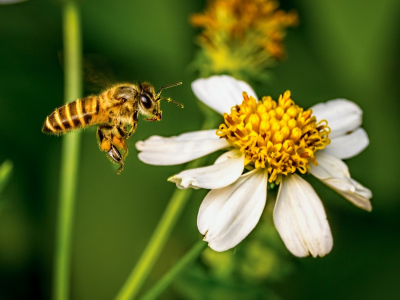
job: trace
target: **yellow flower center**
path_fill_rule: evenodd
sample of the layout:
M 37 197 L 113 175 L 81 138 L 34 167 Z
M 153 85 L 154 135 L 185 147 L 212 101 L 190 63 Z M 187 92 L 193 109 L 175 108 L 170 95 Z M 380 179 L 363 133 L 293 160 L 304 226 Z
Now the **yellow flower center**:
M 305 111 L 293 102 L 289 90 L 282 94 L 277 102 L 270 97 L 264 97 L 260 102 L 243 92 L 243 104 L 232 107 L 230 114 L 224 113 L 225 124 L 221 124 L 217 131 L 217 135 L 228 140 L 234 147 L 238 148 L 245 156 L 245 164 L 259 168 L 267 168 L 269 175 L 269 182 L 275 182 L 279 184 L 283 175 L 293 174 L 297 170 L 303 174 L 310 168 L 310 163 L 317 165 L 315 152 L 325 148 L 330 142 L 329 135 L 330 129 L 326 120 L 322 120 L 317 123 L 316 117 L 312 115 L 311 109 Z

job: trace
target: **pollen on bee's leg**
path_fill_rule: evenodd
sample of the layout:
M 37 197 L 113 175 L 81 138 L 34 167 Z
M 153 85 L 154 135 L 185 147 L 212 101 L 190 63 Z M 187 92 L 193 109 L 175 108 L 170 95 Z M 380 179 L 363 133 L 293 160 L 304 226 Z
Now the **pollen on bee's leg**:
M 125 158 L 127 156 L 128 152 L 128 147 L 125 139 L 123 138 L 119 139 L 118 137 L 114 136 L 113 135 L 112 144 L 114 146 L 118 149 L 118 151 L 122 152 L 122 157 Z
M 102 151 L 107 152 L 111 149 L 111 144 L 110 140 L 103 140 L 101 143 L 101 149 Z
M 122 139 L 117 138 L 114 134 L 112 141 L 114 146 L 115 145 L 118 149 L 123 147 L 122 143 Z

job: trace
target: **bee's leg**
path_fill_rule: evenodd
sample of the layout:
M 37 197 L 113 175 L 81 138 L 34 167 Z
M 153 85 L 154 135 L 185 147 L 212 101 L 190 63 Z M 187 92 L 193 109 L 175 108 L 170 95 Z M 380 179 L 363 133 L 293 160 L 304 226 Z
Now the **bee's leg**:
M 131 136 L 136 130 L 137 123 L 134 123 L 131 127 L 127 134 L 126 139 L 129 139 Z
M 96 137 L 97 135 L 98 144 L 99 146 L 101 151 L 108 152 L 111 148 L 111 132 L 110 127 L 106 126 L 100 126 L 97 128 Z
M 112 160 L 113 159 L 115 162 L 120 164 L 120 168 L 117 170 L 117 174 L 120 174 L 124 167 L 124 159 L 128 154 L 128 147 L 124 138 L 119 139 L 118 137 L 114 136 L 112 138 L 112 143 L 110 151 L 109 150 L 108 154 Z M 122 154 L 121 156 L 121 152 L 122 150 Z
M 120 139 L 128 139 L 136 129 L 136 124 L 133 124 L 129 130 L 128 132 L 127 126 L 126 124 L 122 124 L 120 123 L 119 125 L 115 125 L 113 129 L 112 133 Z
M 113 140 L 112 130 L 113 129 L 108 126 L 99 126 L 97 129 L 97 137 L 99 145 L 101 151 L 103 151 L 107 153 L 107 157 L 109 158 L 111 162 L 118 164 L 120 164 L 120 168 L 118 169 L 117 174 L 121 174 L 119 173 L 123 170 L 124 164 L 123 159 L 126 154 L 122 155 L 121 154 L 119 150 L 117 149 L 119 145 L 115 146 L 113 143 L 114 138 Z
M 111 147 L 112 137 L 112 127 L 110 126 L 100 126 L 98 127 L 97 128 L 97 133 L 96 131 L 97 141 L 98 143 L 101 151 L 107 152 L 110 151 Z
M 111 143 L 122 153 L 122 157 L 125 158 L 127 155 L 128 151 L 128 147 L 126 141 L 126 137 L 128 133 L 125 126 L 121 124 L 118 126 L 114 126 L 114 127 L 112 131 L 112 138 Z
M 128 132 L 125 125 L 120 124 L 115 126 L 112 132 L 114 136 L 116 136 L 120 139 L 121 139 L 125 138 L 128 134 Z
M 130 123 L 131 127 L 127 135 L 126 139 L 129 139 L 132 134 L 136 131 L 138 120 L 138 112 L 139 111 L 135 110 L 132 116 L 131 125 Z
M 112 141 L 112 143 L 117 149 L 121 154 L 122 151 L 122 159 L 124 159 L 128 154 L 128 147 L 125 139 L 123 138 L 118 138 L 118 137 L 114 135 Z
M 117 170 L 117 174 L 120 174 L 124 167 L 123 156 L 122 158 L 121 154 L 114 145 L 111 144 L 111 148 L 110 149 L 107 153 L 107 154 L 112 161 L 118 164 L 120 164 L 120 168 Z

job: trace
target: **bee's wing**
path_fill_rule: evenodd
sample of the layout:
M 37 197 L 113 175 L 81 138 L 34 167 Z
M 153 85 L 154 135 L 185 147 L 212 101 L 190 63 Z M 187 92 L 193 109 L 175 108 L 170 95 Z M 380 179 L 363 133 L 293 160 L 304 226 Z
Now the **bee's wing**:
M 105 57 L 99 54 L 84 54 L 82 64 L 82 76 L 84 83 L 84 88 L 88 93 L 92 93 L 96 94 L 116 83 L 117 81 L 113 72 L 110 61 Z M 63 53 L 61 50 L 58 54 L 59 60 L 62 66 L 64 66 L 63 57 Z
M 86 90 L 94 93 L 98 93 L 102 90 L 109 87 L 117 82 L 116 78 L 113 72 L 110 61 L 105 58 L 105 57 L 98 54 L 86 54 L 83 58 L 83 78 Z

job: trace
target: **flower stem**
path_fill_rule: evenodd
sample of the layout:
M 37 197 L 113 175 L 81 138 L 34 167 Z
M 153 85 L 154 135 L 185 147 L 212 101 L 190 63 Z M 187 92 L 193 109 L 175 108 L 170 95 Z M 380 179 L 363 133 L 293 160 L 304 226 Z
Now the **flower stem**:
M 71 241 L 74 205 L 76 192 L 80 142 L 80 132 L 73 132 L 63 137 L 62 146 L 60 192 L 58 215 L 58 223 L 56 239 L 55 260 L 55 277 L 53 285 L 53 298 L 59 300 L 67 300 L 69 296 L 70 270 L 70 261 Z M 81 97 L 81 47 L 80 24 L 79 12 L 77 4 L 72 0 L 68 0 L 64 2 L 62 10 L 63 18 L 64 52 L 65 80 L 65 95 L 64 102 L 70 102 Z
M 135 298 L 163 249 L 186 203 L 193 191 L 192 189 L 188 189 L 182 190 L 176 189 L 172 195 L 168 204 L 151 238 L 133 270 L 115 299 L 118 300 L 126 300 Z M 202 128 L 207 129 L 212 128 L 215 123 L 215 119 L 213 114 L 208 114 L 204 120 Z M 199 167 L 205 163 L 207 157 L 202 157 L 186 165 L 188 169 Z
M 5 160 L 0 166 L 0 194 L 1 194 L 4 188 L 7 184 L 11 176 L 12 171 L 13 169 L 13 165 L 12 161 L 8 160 Z M 1 213 L 5 204 L 4 198 L 0 196 L 0 215 Z
M 13 167 L 13 163 L 9 160 L 5 160 L 0 166 L 0 194 L 6 185 L 11 175 Z
M 157 282 L 157 284 L 152 287 L 144 296 L 139 299 L 142 300 L 149 300 L 158 299 L 162 293 L 184 270 L 186 268 L 197 258 L 206 247 L 208 245 L 203 241 L 198 241 L 189 251 L 185 256 L 181 258 L 179 262 L 173 266 L 171 270 L 161 278 L 161 280 Z

